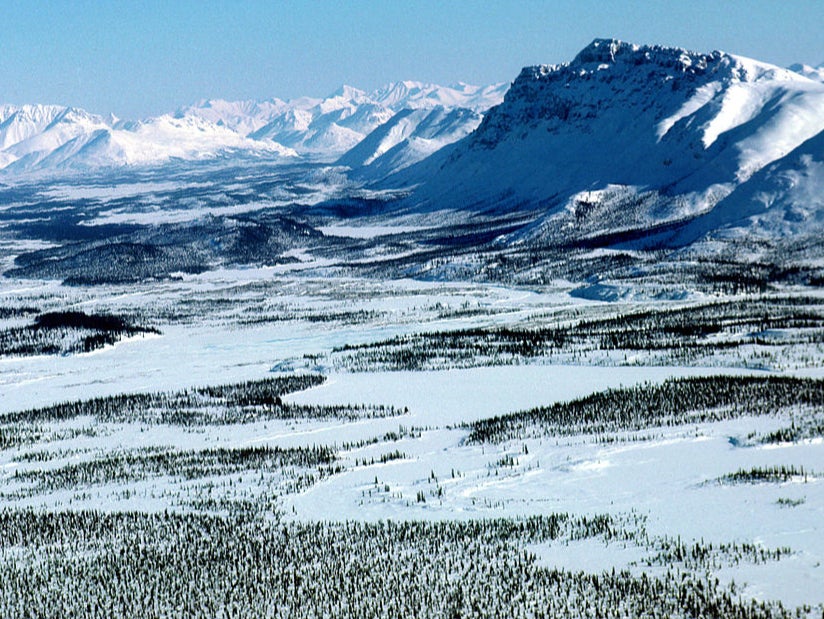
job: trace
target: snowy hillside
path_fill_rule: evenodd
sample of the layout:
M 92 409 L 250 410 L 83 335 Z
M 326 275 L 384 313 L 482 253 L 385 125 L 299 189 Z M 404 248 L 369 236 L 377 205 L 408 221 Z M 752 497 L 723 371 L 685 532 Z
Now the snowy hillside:
M 760 170 L 747 182 L 742 184 L 706 214 L 695 219 L 678 232 L 676 239 L 679 245 L 702 239 L 711 230 L 709 238 L 777 238 L 810 234 L 817 235 L 824 229 L 824 132 L 820 132 L 784 157 Z
M 502 84 L 480 87 L 464 84 L 448 87 L 409 81 L 390 84 L 372 93 L 369 97 L 396 112 L 391 118 L 377 128 L 341 157 L 338 163 L 355 169 L 357 177 L 376 180 L 403 169 L 426 158 L 445 146 L 463 138 L 478 127 L 485 111 L 501 102 L 509 84 Z
M 824 86 L 789 70 L 718 51 L 707 54 L 656 46 L 640 46 L 613 40 L 596 40 L 568 64 L 525 67 L 508 92 L 503 104 L 491 110 L 477 130 L 467 138 L 386 181 L 393 184 L 420 185 L 411 203 L 419 208 L 466 207 L 487 211 L 526 207 L 543 209 L 547 216 L 532 232 L 545 236 L 595 236 L 623 229 L 643 229 L 686 220 L 708 211 L 747 182 L 760 183 L 765 177 L 756 173 L 785 156 L 824 130 Z
M 337 155 L 353 147 L 368 133 L 391 117 L 391 110 L 371 100 L 365 92 L 348 86 L 343 86 L 327 98 L 320 100 L 300 99 L 290 103 L 283 112 L 249 136 L 255 139 L 270 139 L 293 149 L 300 153 L 324 157 Z
M 99 131 L 111 129 L 110 122 L 100 116 L 94 115 L 77 108 L 47 105 L 26 105 L 18 108 L 6 106 L 0 111 L 4 116 L 0 129 L 0 167 L 5 168 L 11 164 L 18 170 L 31 169 L 52 152 L 79 137 L 92 135 Z
M 47 128 L 62 114 L 66 113 L 66 108 L 52 105 L 27 105 L 18 107 L 9 105 L 1 105 L 0 110 L 0 150 L 4 150 L 20 142 L 30 138 L 42 132 Z
M 501 101 L 507 85 L 496 85 L 481 87 L 462 84 L 452 87 L 447 87 L 410 81 L 389 84 L 371 93 L 345 86 L 323 99 L 300 99 L 288 102 L 282 113 L 276 115 L 265 125 L 250 135 L 255 139 L 268 138 L 303 153 L 326 158 L 359 148 L 354 154 L 346 156 L 347 165 L 364 165 L 364 159 L 370 161 L 412 135 L 416 121 L 423 121 L 428 115 L 427 110 L 465 108 L 473 113 L 462 113 L 452 119 L 452 127 L 444 126 L 437 141 L 412 145 L 407 159 L 410 163 L 421 159 L 444 145 L 467 134 L 477 126 L 476 115 Z M 361 142 L 373 131 L 378 132 L 361 147 Z M 429 123 L 439 122 L 436 114 L 429 119 Z M 423 111 L 410 115 L 409 110 Z M 451 139 L 446 139 L 449 132 L 455 136 Z M 435 138 L 420 135 L 424 140 Z
M 466 108 L 447 108 L 437 106 L 433 108 L 405 108 L 395 114 L 386 122 L 378 127 L 338 160 L 339 164 L 355 168 L 366 168 L 358 171 L 361 176 L 368 178 L 379 178 L 402 169 L 427 157 L 441 148 L 464 137 L 476 129 L 482 120 L 482 114 Z

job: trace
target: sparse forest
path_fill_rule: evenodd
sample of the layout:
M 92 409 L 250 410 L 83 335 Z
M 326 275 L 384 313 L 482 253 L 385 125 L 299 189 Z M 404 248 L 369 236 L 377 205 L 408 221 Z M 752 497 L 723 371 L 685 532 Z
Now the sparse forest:
M 689 220 L 650 221 L 660 209 L 698 209 L 687 197 L 617 185 L 515 210 L 392 211 L 407 195 L 354 185 L 340 169 L 312 161 L 281 167 L 250 161 L 227 167 L 175 163 L 174 179 L 137 168 L 122 171 L 106 185 L 77 177 L 55 185 L 0 185 L 0 363 L 0 617 L 560 617 L 805 618 L 822 616 L 824 599 L 812 588 L 824 556 L 820 452 L 824 430 L 824 304 L 820 238 L 789 240 L 730 238 L 704 254 L 666 246 Z M 542 109 L 554 119 L 577 112 L 557 102 Z
M 566 324 L 539 328 L 494 327 L 419 333 L 361 345 L 345 345 L 334 349 L 332 358 L 337 366 L 351 371 L 414 370 L 515 364 L 537 360 L 561 362 L 605 359 L 612 363 L 624 363 L 627 354 L 643 354 L 644 359 L 657 363 L 687 364 L 744 351 L 757 347 L 764 350 L 756 358 L 779 363 L 790 347 L 801 349 L 824 346 L 824 300 L 818 297 L 758 296 L 742 301 L 723 301 L 671 309 L 625 312 L 613 317 L 570 321 Z
M 355 405 L 323 406 L 308 406 L 290 404 L 283 401 L 281 396 L 322 384 L 326 378 L 315 373 L 250 381 L 236 384 L 201 387 L 168 393 L 126 394 L 58 404 L 41 408 L 0 414 L 0 423 L 7 427 L 16 424 L 28 424 L 65 421 L 79 417 L 91 416 L 99 423 L 135 423 L 189 426 L 241 424 L 270 419 L 345 419 L 378 418 L 402 414 L 390 407 Z

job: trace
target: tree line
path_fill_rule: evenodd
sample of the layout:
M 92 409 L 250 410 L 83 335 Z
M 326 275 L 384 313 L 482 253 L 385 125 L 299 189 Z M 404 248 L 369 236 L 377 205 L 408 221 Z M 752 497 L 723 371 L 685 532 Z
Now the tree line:
M 824 380 L 808 379 L 780 376 L 712 376 L 674 379 L 658 384 L 647 383 L 629 388 L 611 389 L 582 398 L 481 420 L 468 425 L 470 432 L 468 441 L 478 443 L 494 443 L 529 437 L 609 433 L 640 430 L 647 428 L 724 420 L 749 415 L 773 415 L 790 407 L 807 407 L 821 413 L 824 409 Z
M 706 303 L 684 307 L 627 312 L 613 316 L 542 327 L 496 327 L 427 332 L 398 336 L 377 342 L 340 346 L 333 349 L 333 360 L 338 366 L 353 371 L 398 370 L 417 370 L 511 364 L 533 359 L 573 354 L 578 355 L 602 351 L 658 351 L 681 362 L 720 352 L 733 351 L 752 344 L 770 347 L 776 344 L 763 334 L 772 330 L 785 330 L 780 346 L 824 345 L 824 302 L 817 297 L 801 296 L 759 295 L 749 299 Z
M 272 377 L 232 384 L 190 388 L 172 392 L 152 392 L 106 396 L 83 400 L 64 402 L 48 406 L 0 414 L 0 424 L 32 424 L 48 422 L 60 422 L 84 416 L 91 416 L 101 423 L 129 423 L 133 422 L 184 426 L 225 425 L 280 419 L 344 419 L 381 418 L 402 414 L 393 408 L 377 405 L 301 405 L 284 402 L 282 396 L 317 386 L 325 382 L 325 377 L 316 373 Z

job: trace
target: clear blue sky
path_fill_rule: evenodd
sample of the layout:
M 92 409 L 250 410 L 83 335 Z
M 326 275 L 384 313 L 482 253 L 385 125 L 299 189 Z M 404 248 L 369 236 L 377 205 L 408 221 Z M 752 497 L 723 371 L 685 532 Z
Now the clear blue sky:
M 370 90 L 392 80 L 411 79 L 447 84 L 462 81 L 478 84 L 512 80 L 523 65 L 566 62 L 595 37 L 614 37 L 638 43 L 658 43 L 705 51 L 720 49 L 785 66 L 795 62 L 824 63 L 824 0 L 606 0 L 506 1 L 421 0 L 345 1 L 308 0 L 230 1 L 204 0 L 1 0 L 0 5 L 0 102 L 70 104 L 131 119 L 164 113 L 203 98 L 256 99 L 327 95 L 343 83 Z

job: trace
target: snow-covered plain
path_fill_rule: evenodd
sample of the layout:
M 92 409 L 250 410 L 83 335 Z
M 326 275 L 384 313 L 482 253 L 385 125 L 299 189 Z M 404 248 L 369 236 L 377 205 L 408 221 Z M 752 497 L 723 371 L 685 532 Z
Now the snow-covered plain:
M 743 448 L 732 441 L 787 426 L 787 417 L 749 418 L 617 434 L 609 444 L 594 436 L 534 439 L 490 445 L 467 444 L 464 423 L 575 398 L 606 389 L 685 376 L 764 372 L 726 367 L 531 364 L 417 372 L 345 372 L 328 365 L 332 347 L 422 331 L 563 321 L 572 311 L 596 316 L 615 311 L 616 305 L 639 309 L 644 303 L 595 301 L 568 296 L 571 288 L 541 291 L 477 284 L 402 280 L 383 282 L 354 278 L 322 278 L 264 268 L 217 271 L 154 284 L 71 289 L 52 282 L 3 280 L 0 295 L 4 303 L 47 302 L 86 312 L 140 311 L 149 317 L 174 309 L 178 317 L 160 324 L 162 335 L 138 335 L 95 352 L 73 356 L 0 358 L 0 412 L 6 413 L 69 400 L 236 382 L 293 372 L 320 372 L 328 376 L 325 384 L 284 398 L 293 404 L 369 404 L 394 406 L 398 415 L 380 419 L 264 421 L 193 428 L 135 423 L 97 423 L 90 417 L 46 425 L 56 438 L 0 453 L 1 505 L 118 510 L 188 509 L 204 497 L 263 501 L 270 495 L 285 518 L 305 520 L 459 519 L 558 513 L 632 515 L 645 519 L 644 537 L 624 542 L 590 540 L 533 549 L 545 564 L 592 571 L 616 568 L 663 573 L 653 560 L 659 540 L 680 538 L 686 542 L 751 544 L 768 550 L 790 547 L 792 555 L 763 563 L 720 559 L 713 572 L 724 582 L 734 581 L 748 597 L 782 600 L 787 605 L 821 604 L 824 480 L 814 476 L 805 482 L 725 486 L 714 480 L 741 469 L 789 464 L 817 472 L 824 470 L 824 444 L 819 440 Z M 299 491 L 289 490 L 290 476 L 229 474 L 195 482 L 164 476 L 29 493 L 14 474 L 53 468 L 144 448 L 202 449 L 272 446 L 283 448 L 335 445 L 343 470 Z M 307 317 L 362 312 L 321 322 Z M 823 376 L 814 364 L 799 371 L 803 375 Z M 44 460 L 23 458 L 37 452 L 52 454 Z

